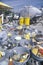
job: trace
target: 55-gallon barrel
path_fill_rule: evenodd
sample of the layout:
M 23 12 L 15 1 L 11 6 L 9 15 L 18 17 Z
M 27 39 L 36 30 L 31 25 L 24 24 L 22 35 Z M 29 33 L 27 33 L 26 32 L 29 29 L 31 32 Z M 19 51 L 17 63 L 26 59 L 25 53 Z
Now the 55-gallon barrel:
M 19 22 L 20 25 L 24 25 L 24 18 L 22 17 L 20 17 Z
M 25 19 L 25 25 L 30 25 L 30 19 L 31 18 L 27 17 Z

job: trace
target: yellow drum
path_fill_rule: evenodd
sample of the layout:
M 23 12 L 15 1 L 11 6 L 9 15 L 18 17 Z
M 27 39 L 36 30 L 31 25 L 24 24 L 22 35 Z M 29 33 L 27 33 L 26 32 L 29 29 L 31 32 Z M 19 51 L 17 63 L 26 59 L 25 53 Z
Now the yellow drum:
M 30 19 L 31 18 L 27 17 L 25 19 L 25 25 L 30 25 Z
M 24 18 L 22 17 L 20 17 L 19 22 L 20 25 L 24 25 Z

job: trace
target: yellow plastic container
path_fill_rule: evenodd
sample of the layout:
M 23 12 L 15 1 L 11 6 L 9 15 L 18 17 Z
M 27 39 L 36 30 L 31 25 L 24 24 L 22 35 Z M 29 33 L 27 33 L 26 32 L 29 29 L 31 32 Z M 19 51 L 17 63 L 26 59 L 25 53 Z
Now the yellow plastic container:
M 20 17 L 19 22 L 20 25 L 24 25 L 24 18 L 22 17 Z
M 27 17 L 25 19 L 25 25 L 30 25 L 30 19 L 31 18 Z

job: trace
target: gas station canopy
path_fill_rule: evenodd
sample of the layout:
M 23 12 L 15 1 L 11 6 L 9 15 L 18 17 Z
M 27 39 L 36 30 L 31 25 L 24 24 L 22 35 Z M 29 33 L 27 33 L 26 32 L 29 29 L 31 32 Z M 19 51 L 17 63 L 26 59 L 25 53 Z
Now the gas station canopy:
M 7 9 L 11 9 L 13 8 L 8 5 L 1 2 L 0 3 L 0 9 L 4 8 L 3 9 L 9 8 Z

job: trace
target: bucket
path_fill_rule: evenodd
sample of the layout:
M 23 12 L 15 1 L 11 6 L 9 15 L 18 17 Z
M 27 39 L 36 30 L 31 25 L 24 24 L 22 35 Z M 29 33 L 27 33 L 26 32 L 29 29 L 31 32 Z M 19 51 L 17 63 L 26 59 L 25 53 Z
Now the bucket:
M 25 25 L 28 26 L 30 25 L 30 19 L 31 18 L 27 17 L 25 19 Z
M 29 55 L 29 57 L 23 62 L 14 61 L 14 65 L 22 65 L 26 64 L 30 57 L 30 51 L 29 53 L 28 50 L 26 48 L 22 47 L 15 47 L 13 51 L 16 51 L 18 55 L 19 53 L 20 55 L 26 53 L 28 53 Z
M 20 17 L 19 22 L 20 25 L 24 25 L 24 18 L 22 17 Z

